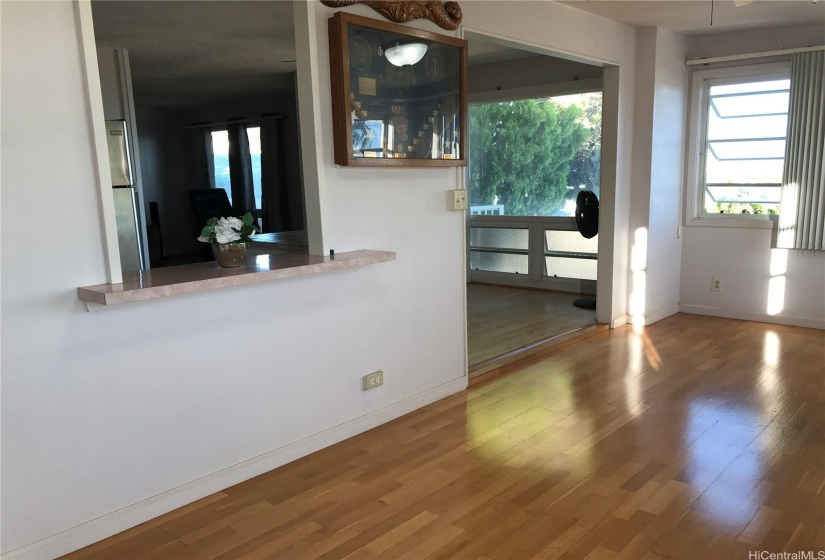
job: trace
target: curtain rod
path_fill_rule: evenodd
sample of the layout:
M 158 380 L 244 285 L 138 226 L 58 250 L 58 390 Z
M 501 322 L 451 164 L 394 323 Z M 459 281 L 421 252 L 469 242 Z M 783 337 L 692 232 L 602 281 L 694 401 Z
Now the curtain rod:
M 820 51 L 825 50 L 825 46 L 813 46 L 808 47 L 784 49 L 755 53 L 705 58 L 701 58 L 686 60 L 685 65 L 688 66 L 702 65 L 721 62 L 776 56 L 786 55 L 796 53 L 805 52 Z
M 203 122 L 193 123 L 190 125 L 184 127 L 185 129 L 194 128 L 202 128 L 222 126 L 232 124 L 256 122 L 267 119 L 283 119 L 284 115 L 274 114 L 265 114 L 260 117 L 254 118 L 243 118 L 235 119 L 219 122 Z

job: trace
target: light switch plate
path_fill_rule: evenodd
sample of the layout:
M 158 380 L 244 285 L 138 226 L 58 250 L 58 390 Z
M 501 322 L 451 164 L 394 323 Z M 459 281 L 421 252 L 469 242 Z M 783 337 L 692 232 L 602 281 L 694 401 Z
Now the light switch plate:
M 452 194 L 452 210 L 457 211 L 467 210 L 467 191 L 464 189 L 451 190 Z

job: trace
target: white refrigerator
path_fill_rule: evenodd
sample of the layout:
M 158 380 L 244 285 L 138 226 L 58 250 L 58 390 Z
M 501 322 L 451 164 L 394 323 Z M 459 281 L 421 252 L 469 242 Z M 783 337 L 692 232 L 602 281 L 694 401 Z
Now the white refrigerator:
M 106 122 L 107 139 L 114 200 L 121 267 L 124 273 L 144 269 L 143 255 L 136 204 L 136 197 L 130 148 L 125 120 L 110 120 Z

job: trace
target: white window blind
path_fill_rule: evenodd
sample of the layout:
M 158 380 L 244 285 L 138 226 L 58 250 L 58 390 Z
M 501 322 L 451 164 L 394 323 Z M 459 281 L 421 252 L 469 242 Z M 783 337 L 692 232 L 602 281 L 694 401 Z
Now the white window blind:
M 822 169 L 825 156 L 825 92 L 825 50 L 792 54 L 789 121 L 783 178 L 781 211 L 777 244 L 779 248 L 823 250 L 825 246 L 825 174 Z

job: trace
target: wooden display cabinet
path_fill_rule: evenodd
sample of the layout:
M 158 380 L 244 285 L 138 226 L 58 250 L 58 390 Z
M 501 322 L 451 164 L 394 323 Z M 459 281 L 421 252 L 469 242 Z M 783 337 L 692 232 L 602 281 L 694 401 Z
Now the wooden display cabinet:
M 467 112 L 467 41 L 339 11 L 329 21 L 330 56 L 335 164 L 351 166 L 466 166 Z

